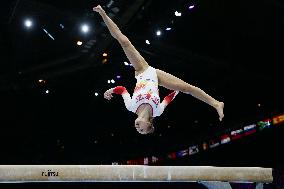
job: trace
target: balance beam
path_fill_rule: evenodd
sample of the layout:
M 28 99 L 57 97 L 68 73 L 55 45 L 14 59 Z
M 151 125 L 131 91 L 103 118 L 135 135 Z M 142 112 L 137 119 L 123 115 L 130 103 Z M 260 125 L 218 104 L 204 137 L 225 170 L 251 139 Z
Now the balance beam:
M 177 181 L 181 182 L 194 181 L 227 181 L 254 182 L 269 183 L 273 182 L 272 168 L 248 167 L 223 167 L 201 166 L 154 166 L 132 165 L 0 165 L 0 182 L 12 183 L 17 182 L 108 182 L 112 181 L 117 182 L 124 182 L 128 181 L 133 182 L 144 182 L 151 181 L 149 182 L 164 181 Z

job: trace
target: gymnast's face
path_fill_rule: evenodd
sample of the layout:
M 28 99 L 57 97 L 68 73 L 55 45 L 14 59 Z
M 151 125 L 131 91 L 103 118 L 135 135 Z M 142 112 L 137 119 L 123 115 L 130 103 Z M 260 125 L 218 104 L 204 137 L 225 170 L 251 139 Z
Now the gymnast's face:
M 152 127 L 152 123 L 147 120 L 143 119 L 138 117 L 135 121 L 135 127 L 137 131 L 141 134 L 145 134 L 143 135 L 150 133 L 151 133 L 153 125 Z

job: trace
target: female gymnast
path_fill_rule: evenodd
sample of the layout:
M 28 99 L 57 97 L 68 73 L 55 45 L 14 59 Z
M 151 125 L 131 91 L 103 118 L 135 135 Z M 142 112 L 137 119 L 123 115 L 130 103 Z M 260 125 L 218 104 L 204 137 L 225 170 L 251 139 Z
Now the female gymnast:
M 135 70 L 135 77 L 137 81 L 132 98 L 130 96 L 125 87 L 119 86 L 107 90 L 104 94 L 105 99 L 109 100 L 113 97 L 112 94 L 118 94 L 122 95 L 126 108 L 130 111 L 136 113 L 138 117 L 135 121 L 135 129 L 141 134 L 148 134 L 154 132 L 153 122 L 153 118 L 162 114 L 165 108 L 175 97 L 178 93 L 180 91 L 184 93 L 189 94 L 215 108 L 219 116 L 221 122 L 224 116 L 223 111 L 224 103 L 216 100 L 199 88 L 189 84 L 174 76 L 161 70 L 151 67 L 134 47 L 126 36 L 122 33 L 118 27 L 107 15 L 100 5 L 93 8 L 93 11 L 98 12 L 102 18 L 112 36 L 119 42 L 131 64 L 132 64 Z M 165 97 L 161 103 L 160 102 L 158 85 L 174 91 Z

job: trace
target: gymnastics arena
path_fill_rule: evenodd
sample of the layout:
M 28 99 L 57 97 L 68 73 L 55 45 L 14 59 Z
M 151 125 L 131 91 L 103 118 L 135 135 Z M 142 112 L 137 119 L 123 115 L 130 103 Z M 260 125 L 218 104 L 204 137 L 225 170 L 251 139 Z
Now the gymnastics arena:
M 280 0 L 245 1 L 147 0 L 69 0 L 12 0 L 1 2 L 0 49 L 1 54 L 0 69 L 0 188 L 85 189 L 95 188 L 102 189 L 124 188 L 207 189 L 284 189 L 284 157 L 283 153 L 284 117 L 283 67 L 284 21 L 284 5 Z

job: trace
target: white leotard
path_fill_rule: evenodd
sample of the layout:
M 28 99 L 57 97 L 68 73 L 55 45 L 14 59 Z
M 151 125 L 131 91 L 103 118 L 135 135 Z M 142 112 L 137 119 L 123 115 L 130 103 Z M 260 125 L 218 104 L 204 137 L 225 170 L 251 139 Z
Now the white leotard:
M 120 86 L 119 86 L 114 89 L 114 93 L 123 95 L 122 96 L 126 107 L 129 111 L 136 113 L 137 109 L 143 104 L 149 104 L 152 108 L 152 117 L 156 117 L 161 115 L 163 112 L 165 108 L 175 97 L 178 93 L 178 91 L 175 91 L 171 93 L 171 94 L 164 98 L 164 99 L 161 104 L 160 101 L 158 85 L 158 79 L 156 71 L 156 69 L 150 66 L 142 73 L 134 77 L 137 79 L 136 86 L 132 97 L 131 99 L 130 95 L 124 87 Z

